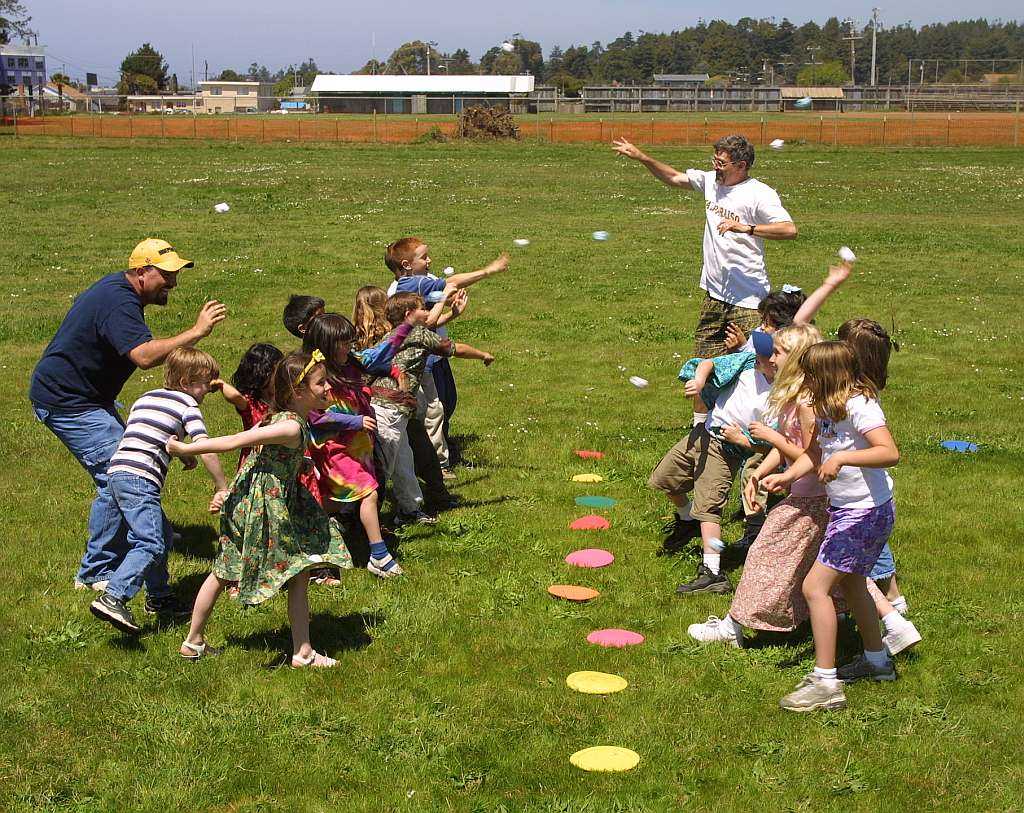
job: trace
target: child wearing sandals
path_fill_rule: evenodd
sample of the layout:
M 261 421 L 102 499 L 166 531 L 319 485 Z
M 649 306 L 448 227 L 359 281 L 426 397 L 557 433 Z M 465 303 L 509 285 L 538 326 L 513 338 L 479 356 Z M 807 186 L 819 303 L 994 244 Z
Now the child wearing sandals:
M 352 560 L 338 530 L 298 478 L 310 437 L 307 419 L 310 411 L 327 409 L 329 388 L 321 354 L 291 353 L 276 366 L 272 381 L 273 415 L 261 426 L 233 435 L 185 443 L 169 440 L 166 452 L 177 457 L 227 452 L 248 446 L 254 449 L 232 482 L 222 506 L 219 556 L 196 597 L 190 629 L 180 648 L 180 655 L 191 661 L 219 653 L 206 640 L 205 629 L 219 595 L 229 584 L 238 583 L 242 603 L 257 606 L 287 587 L 292 643 L 291 667 L 332 667 L 338 662 L 314 650 L 309 639 L 308 581 L 310 569 L 326 564 L 350 568 Z
M 414 312 L 382 341 L 372 347 L 357 351 L 351 349 L 358 336 L 357 329 L 346 317 L 331 313 L 320 315 L 309 324 L 303 339 L 303 350 L 320 352 L 324 355 L 330 388 L 328 409 L 314 412 L 311 418 L 312 443 L 310 453 L 314 463 L 321 503 L 329 513 L 335 514 L 348 505 L 358 504 L 359 516 L 371 548 L 367 570 L 382 579 L 402 575 L 403 571 L 385 546 L 379 520 L 378 485 L 373 459 L 377 426 L 366 381 L 372 376 L 389 375 L 395 355 L 414 327 L 422 322 L 422 313 Z
M 791 632 L 808 618 L 808 608 L 801 591 L 801 586 L 817 555 L 828 521 L 828 504 L 825 489 L 812 471 L 793 483 L 788 497 L 771 510 L 749 553 L 728 614 L 722 619 L 712 615 L 705 623 L 689 625 L 688 634 L 700 642 L 725 642 L 735 647 L 741 646 L 743 627 L 761 631 Z M 749 430 L 753 437 L 772 444 L 774 449 L 767 454 L 746 484 L 747 498 L 754 498 L 760 480 L 778 468 L 782 462 L 793 463 L 805 452 L 814 430 L 815 416 L 804 394 L 804 376 L 799 362 L 807 349 L 822 340 L 819 331 L 812 325 L 792 325 L 774 333 L 771 361 L 777 370 L 768 398 L 768 405 L 763 421 L 751 423 Z M 772 429 L 768 423 L 778 420 L 778 430 Z
M 819 481 L 825 484 L 831 514 L 820 550 L 802 586 L 810 612 L 815 648 L 815 669 L 779 704 L 783 709 L 800 712 L 846 707 L 844 682 L 867 677 L 878 682 L 896 680 L 896 671 L 882 641 L 875 608 L 865 582 L 894 526 L 893 482 L 886 469 L 899 463 L 900 455 L 889 430 L 874 387 L 862 376 L 856 355 L 847 343 L 836 341 L 817 343 L 806 350 L 799 362 L 816 419 L 816 431 L 806 452 L 786 472 L 767 476 L 762 483 L 770 491 L 780 491 L 816 469 Z M 853 613 L 864 645 L 864 653 L 850 664 L 836 670 L 837 617 L 831 591 L 838 586 Z

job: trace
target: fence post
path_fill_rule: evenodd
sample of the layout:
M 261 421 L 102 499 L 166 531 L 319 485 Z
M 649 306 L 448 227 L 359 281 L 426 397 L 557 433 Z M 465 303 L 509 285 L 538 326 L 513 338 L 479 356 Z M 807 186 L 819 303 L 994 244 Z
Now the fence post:
M 340 141 L 340 120 L 335 116 L 334 140 L 336 142 Z
M 819 130 L 818 143 L 823 145 L 823 116 L 819 116 Z
M 553 118 L 549 120 L 549 142 L 554 144 L 554 135 Z
M 706 116 L 704 117 L 703 140 L 702 144 L 707 144 L 708 140 L 708 120 Z
M 130 113 L 129 118 L 129 137 L 131 140 L 134 136 L 134 131 L 133 124 L 134 118 Z
M 377 118 L 375 106 L 372 112 L 372 137 L 374 142 L 378 141 L 377 140 Z
M 951 114 L 947 114 L 946 142 L 946 146 L 950 146 L 950 140 L 951 118 Z
M 600 134 L 599 136 L 599 140 L 602 144 L 604 142 L 603 125 L 603 118 L 599 118 L 599 130 Z
M 763 115 L 760 119 L 760 145 L 763 146 L 765 142 L 765 123 Z
M 194 113 L 193 118 L 193 138 L 196 139 L 197 137 L 197 117 Z
M 262 118 L 260 120 L 260 141 L 264 143 L 266 139 L 265 134 L 265 127 L 266 119 Z
M 833 139 L 833 147 L 836 147 L 838 143 L 838 125 L 839 121 L 838 110 L 838 102 L 837 104 L 837 108 L 834 114 Z
M 1014 126 L 1014 145 L 1015 147 L 1019 146 L 1020 140 L 1020 101 L 1018 100 L 1015 105 L 1016 111 Z
M 165 118 L 164 118 L 166 114 L 161 111 L 161 137 L 164 138 L 166 137 L 165 128 Z
M 654 117 L 651 118 L 650 137 L 650 144 L 654 145 L 655 141 L 655 121 Z
M 910 109 L 910 146 L 913 147 L 915 142 L 915 118 L 913 104 L 912 102 L 909 103 Z
M 887 116 L 883 115 L 882 121 L 881 132 L 881 146 L 885 147 L 886 141 L 886 132 Z

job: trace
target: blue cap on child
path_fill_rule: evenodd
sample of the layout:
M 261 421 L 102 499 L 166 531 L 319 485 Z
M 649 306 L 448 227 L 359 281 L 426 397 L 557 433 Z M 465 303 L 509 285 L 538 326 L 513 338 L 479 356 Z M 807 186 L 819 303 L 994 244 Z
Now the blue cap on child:
M 774 345 L 772 336 L 767 332 L 760 330 L 756 330 L 751 333 L 752 343 L 756 354 L 760 356 L 769 357 L 773 354 Z

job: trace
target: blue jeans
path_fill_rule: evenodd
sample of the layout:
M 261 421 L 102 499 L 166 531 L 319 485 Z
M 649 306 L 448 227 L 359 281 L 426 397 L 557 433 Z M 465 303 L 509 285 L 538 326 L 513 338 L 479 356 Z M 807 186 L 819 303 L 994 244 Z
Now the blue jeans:
M 33 406 L 35 415 L 68 449 L 93 480 L 96 488 L 96 496 L 92 504 L 88 521 L 88 541 L 76 579 L 86 584 L 110 578 L 128 551 L 127 535 L 128 527 L 110 491 L 107 474 L 107 466 L 123 435 L 124 423 L 115 410 L 98 407 L 86 411 L 70 413 L 56 412 Z M 162 596 L 170 593 L 168 572 L 165 564 L 160 567 L 149 568 L 145 580 L 146 592 L 153 596 Z
M 167 547 L 165 540 L 170 541 L 172 532 L 164 517 L 161 507 L 161 487 L 146 478 L 124 472 L 113 472 L 108 479 L 110 491 L 128 527 L 127 536 L 127 552 L 110 579 L 105 592 L 126 602 L 134 597 L 142 587 L 145 575 L 153 568 L 166 570 Z
M 888 542 L 886 542 L 880 553 L 880 554 L 870 573 L 870 578 L 875 581 L 887 579 L 895 575 L 896 571 L 896 567 L 893 555 Z

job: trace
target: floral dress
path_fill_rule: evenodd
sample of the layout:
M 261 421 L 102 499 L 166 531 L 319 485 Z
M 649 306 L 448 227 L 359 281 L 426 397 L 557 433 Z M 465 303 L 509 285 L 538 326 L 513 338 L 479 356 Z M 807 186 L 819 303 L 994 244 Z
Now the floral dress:
M 293 576 L 309 568 L 327 564 L 345 568 L 353 566 L 337 523 L 331 523 L 313 495 L 299 481 L 297 476 L 303 464 L 305 450 L 310 442 L 309 429 L 305 420 L 291 411 L 272 415 L 268 423 L 273 424 L 285 420 L 296 420 L 303 430 L 300 444 L 293 449 L 283 445 L 266 445 L 256 448 L 236 475 L 221 513 L 220 552 L 212 571 L 219 578 L 239 583 L 239 597 L 243 604 L 259 604 L 276 594 Z

